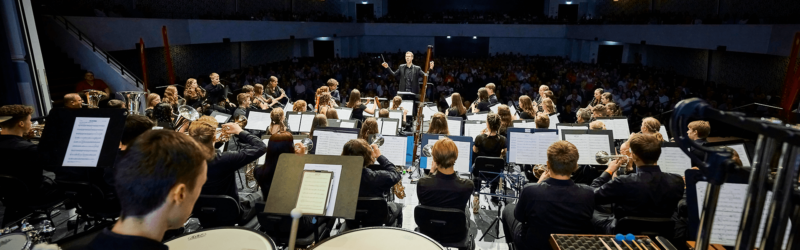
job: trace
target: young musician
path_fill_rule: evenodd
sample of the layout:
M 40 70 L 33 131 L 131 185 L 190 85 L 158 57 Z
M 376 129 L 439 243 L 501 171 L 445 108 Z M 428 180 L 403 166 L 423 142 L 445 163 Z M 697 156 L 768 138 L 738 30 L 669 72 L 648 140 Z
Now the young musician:
M 555 106 L 551 98 L 544 98 L 541 103 L 542 109 L 542 113 L 549 116 L 550 115 L 555 114 L 556 112 Z
M 309 137 L 313 137 L 313 132 L 314 134 L 315 129 L 320 128 L 328 127 L 328 123 L 327 119 L 328 119 L 325 115 L 321 114 L 316 114 L 312 122 L 311 131 L 310 129 Z
M 641 131 L 644 134 L 648 134 L 653 135 L 660 141 L 665 141 L 662 134 L 660 132 L 661 123 L 656 119 L 652 117 L 648 117 L 642 120 Z
M 453 93 L 451 96 L 451 100 L 452 100 L 450 108 L 446 110 L 445 114 L 449 117 L 460 117 L 464 120 L 467 120 L 466 116 L 467 110 L 463 103 L 462 96 L 458 93 Z
M 593 98 L 590 102 L 588 106 L 588 108 L 590 108 L 591 109 L 597 105 L 602 104 L 601 100 L 603 92 L 605 91 L 601 88 L 597 88 L 594 92 Z
M 282 108 L 274 108 L 270 113 L 271 122 L 267 132 L 269 135 L 273 135 L 283 131 L 288 131 L 290 130 L 286 123 L 285 118 L 285 113 Z
M 591 220 L 595 202 L 593 189 L 583 184 L 577 184 L 570 179 L 573 172 L 577 170 L 579 155 L 577 148 L 571 143 L 566 141 L 557 141 L 547 148 L 547 169 L 542 175 L 538 183 L 526 185 L 519 196 L 518 203 L 508 205 L 503 211 L 502 216 L 507 233 L 508 241 L 513 243 L 515 249 L 550 249 L 549 239 L 551 234 L 591 234 L 593 230 Z
M 699 120 L 688 123 L 688 127 L 687 136 L 699 144 L 704 145 L 708 143 L 706 139 L 710 133 L 710 124 L 706 121 Z M 705 160 L 705 153 L 701 151 L 697 150 L 690 151 L 702 160 Z M 692 166 L 700 166 L 699 162 L 692 160 Z M 644 127 L 644 121 L 643 124 Z
M 347 107 L 353 109 L 352 114 L 352 118 L 363 122 L 364 120 L 363 112 L 374 115 L 375 111 L 376 105 L 374 105 L 368 109 L 365 104 L 362 104 L 361 99 L 361 94 L 357 89 L 353 89 L 351 92 L 348 103 L 347 102 Z M 366 104 L 369 104 L 371 100 L 368 98 Z M 360 123 L 359 126 L 360 128 Z
M 247 93 L 241 93 L 237 95 L 237 100 L 238 106 L 235 110 L 232 117 L 245 116 L 247 115 L 247 107 L 251 107 L 251 95 Z
M 289 132 L 282 131 L 271 134 L 266 150 L 266 155 L 264 165 L 258 166 L 254 169 L 254 175 L 261 189 L 264 201 L 267 202 L 273 179 L 276 170 L 279 157 L 281 154 L 292 153 L 296 153 L 293 141 L 293 135 Z
M 605 92 L 607 93 L 602 93 L 601 96 L 600 101 L 601 99 L 601 104 L 607 105 L 605 104 L 613 103 L 613 97 L 612 93 Z
M 163 102 L 170 104 L 172 106 L 173 110 L 178 110 L 178 102 L 181 98 L 177 93 L 177 89 L 174 85 L 172 86 L 168 86 L 165 90 L 164 95 Z
M 594 121 L 589 124 L 589 129 L 592 130 L 606 130 L 606 126 L 605 126 L 604 122 L 600 121 Z
M 541 85 L 540 86 L 538 92 L 538 100 L 537 102 L 541 104 L 544 98 L 546 98 L 545 93 L 545 92 L 550 90 L 549 87 L 549 86 L 543 84 Z
M 213 109 L 221 112 L 228 113 L 225 105 L 221 102 L 228 102 L 226 95 L 227 89 L 226 91 L 225 86 L 220 83 L 220 78 L 219 74 L 215 73 L 210 73 L 209 77 L 212 83 L 205 86 L 205 90 L 208 104 L 211 104 Z M 231 108 L 236 105 L 231 104 Z
M 389 118 L 389 110 L 387 109 L 380 109 L 378 116 L 378 118 Z
M 265 95 L 266 95 L 271 99 L 272 99 L 270 106 L 275 107 L 279 107 L 283 108 L 285 106 L 281 103 L 277 102 L 281 100 L 286 97 L 286 95 L 285 91 L 278 86 L 278 78 L 274 76 L 270 76 L 270 80 L 268 85 L 265 90 Z
M 657 163 L 661 153 L 661 142 L 656 136 L 645 134 L 635 134 L 630 137 L 629 142 L 631 153 L 631 158 L 637 167 L 636 173 L 616 177 L 612 179 L 612 175 L 620 167 L 620 161 L 616 160 L 609 162 L 607 170 L 599 177 L 594 180 L 591 185 L 595 190 L 595 201 L 597 205 L 613 204 L 613 214 L 602 211 L 595 211 L 592 221 L 597 231 L 607 235 L 613 233 L 616 219 L 627 216 L 648 217 L 657 217 L 670 218 L 677 206 L 679 200 L 683 197 L 684 187 L 684 182 L 680 175 L 662 172 Z
M 433 158 L 431 172 L 436 174 L 426 176 L 420 179 L 417 184 L 417 194 L 420 205 L 442 208 L 449 208 L 458 209 L 463 211 L 473 191 L 474 187 L 472 180 L 460 178 L 455 172 L 454 165 L 459 153 L 455 143 L 450 138 L 446 138 L 436 141 L 432 148 L 432 152 Z M 453 239 L 453 241 L 457 241 L 461 239 Z M 464 237 L 459 234 L 459 238 Z
M 432 117 L 429 123 L 429 127 L 427 132 L 425 133 L 430 134 L 436 134 L 449 135 L 449 130 L 447 121 L 446 117 L 443 113 L 439 112 L 436 112 Z
M 388 110 L 402 110 L 403 112 L 403 121 L 405 124 L 406 120 L 406 116 L 408 115 L 408 110 L 406 110 L 402 107 L 401 106 L 402 102 L 402 98 L 399 96 L 395 96 L 392 100 L 392 104 L 390 109 Z
M 611 117 L 614 116 L 622 116 L 622 111 L 616 103 L 610 102 L 606 104 L 605 104 L 607 112 L 607 116 Z
M 501 157 L 506 149 L 506 137 L 498 133 L 500 128 L 501 121 L 499 115 L 493 113 L 487 114 L 487 127 L 483 132 L 475 138 L 475 142 L 473 148 L 473 160 L 480 156 L 495 157 Z M 495 193 L 499 185 L 499 179 L 494 178 L 493 174 L 480 173 L 478 168 L 473 165 L 472 174 L 475 185 L 473 203 L 473 213 L 477 214 L 480 206 L 480 200 L 477 194 L 481 188 L 481 184 L 484 176 L 488 178 L 487 181 L 494 180 L 490 185 L 490 189 L 491 193 Z M 499 199 L 496 197 L 492 197 L 492 201 L 496 202 Z
M 317 113 L 324 114 L 326 114 L 329 109 L 333 109 L 335 107 L 330 104 L 334 103 L 331 98 L 332 98 L 329 92 L 324 92 L 320 95 L 319 99 Z
M 173 115 L 173 111 L 172 107 L 169 103 L 164 102 L 157 104 L 153 111 L 153 116 L 155 119 L 156 125 L 163 128 L 163 129 L 174 130 Z
M 181 228 L 191 214 L 194 205 L 200 194 L 201 188 L 205 183 L 207 174 L 206 160 L 211 157 L 211 151 L 199 145 L 187 135 L 166 130 L 147 131 L 128 148 L 128 152 L 116 167 L 115 185 L 122 210 L 120 218 L 111 229 L 105 229 L 89 243 L 87 249 L 93 250 L 108 249 L 168 249 L 162 242 L 164 234 L 167 230 Z
M 592 118 L 594 119 L 607 116 L 607 111 L 606 106 L 602 104 L 597 104 L 592 110 Z
M 336 110 L 337 109 L 329 109 L 326 113 L 325 115 L 327 118 L 328 119 L 340 119 Z
M 338 88 L 339 82 L 335 79 L 332 78 L 328 80 L 326 84 L 329 89 L 332 98 L 331 99 L 337 103 L 340 104 L 342 101 Z
M 186 100 L 186 104 L 196 109 L 202 108 L 203 99 L 205 98 L 205 90 L 197 85 L 197 80 L 193 78 L 189 78 L 186 83 L 184 91 L 184 96 Z
M 497 115 L 498 114 L 500 118 L 501 124 L 499 131 L 500 136 L 501 135 L 507 135 L 507 128 L 511 127 L 512 126 L 512 122 L 516 119 L 516 117 L 512 115 L 508 106 L 504 104 L 500 104 L 498 107 Z
M 307 103 L 303 100 L 298 100 L 294 102 L 292 109 L 293 112 L 306 112 L 308 107 L 307 108 Z
M 364 122 L 360 130 L 359 134 L 358 139 L 362 139 L 367 140 L 368 136 L 372 134 L 376 134 L 380 132 L 379 131 L 378 124 L 376 119 L 372 117 L 368 117 Z
M 533 103 L 530 97 L 526 95 L 523 95 L 519 97 L 519 102 L 520 110 L 518 110 L 520 119 L 534 119 L 537 112 L 538 112 L 538 108 Z
M 401 179 L 400 173 L 396 170 L 395 165 L 390 162 L 381 152 L 377 145 L 369 145 L 364 139 L 354 139 L 348 141 L 344 146 L 342 152 L 342 156 L 360 156 L 364 158 L 358 197 L 383 197 L 384 193 L 388 193 L 392 187 Z M 398 225 L 402 225 L 402 205 L 392 202 L 388 202 L 389 217 L 387 222 L 392 222 L 396 220 Z M 374 165 L 376 160 L 378 164 Z
M 490 105 L 488 100 L 489 94 L 488 96 L 488 92 L 485 87 L 483 87 L 478 90 L 478 96 L 479 98 L 477 102 L 472 104 L 471 109 L 473 114 L 474 113 L 482 112 L 486 112 L 490 111 Z
M 548 129 L 550 125 L 550 120 L 549 116 L 548 116 L 543 113 L 539 113 L 536 117 L 534 121 L 537 129 Z
M 413 58 L 414 56 L 412 52 L 408 51 L 405 55 L 406 64 L 398 67 L 397 71 L 393 71 L 385 61 L 382 65 L 388 72 L 395 76 L 399 83 L 398 86 L 399 86 L 398 91 L 405 92 L 419 93 L 420 87 L 419 78 L 428 75 L 418 66 L 412 64 Z M 430 61 L 429 69 L 433 69 L 434 65 L 434 61 Z
M 496 87 L 494 83 L 489 83 L 485 85 L 485 87 L 488 93 L 489 97 L 488 99 L 490 106 L 499 103 L 498 99 L 495 93 L 495 91 Z

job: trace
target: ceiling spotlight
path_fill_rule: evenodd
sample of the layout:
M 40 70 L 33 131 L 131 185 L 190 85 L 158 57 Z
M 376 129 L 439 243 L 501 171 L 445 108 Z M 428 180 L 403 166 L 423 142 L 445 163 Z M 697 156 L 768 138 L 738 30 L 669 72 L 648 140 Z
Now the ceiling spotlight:
M 568 5 L 571 5 L 573 3 L 570 1 L 566 1 L 567 6 Z
M 360 3 L 364 4 L 368 4 L 368 2 L 367 1 L 363 1 Z
M 473 39 L 477 39 L 477 36 L 473 36 Z
M 450 39 L 451 37 L 452 36 L 447 36 L 447 39 Z

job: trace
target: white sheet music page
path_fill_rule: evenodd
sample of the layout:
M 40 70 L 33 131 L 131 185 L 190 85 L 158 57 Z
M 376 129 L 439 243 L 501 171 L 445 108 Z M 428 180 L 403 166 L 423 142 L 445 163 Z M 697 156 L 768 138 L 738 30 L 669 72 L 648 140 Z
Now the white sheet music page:
M 328 196 L 327 209 L 325 216 L 333 216 L 336 198 L 337 198 L 339 184 L 341 177 L 342 169 L 342 165 L 317 164 L 307 164 L 304 166 L 304 170 L 309 170 L 328 171 L 333 172 L 333 179 L 331 182 L 331 186 L 330 191 Z
M 403 111 L 398 112 L 394 112 L 390 111 L 389 114 L 389 118 L 392 118 L 402 120 L 403 116 Z
M 449 107 L 453 106 L 452 105 L 452 96 L 448 97 L 445 98 L 448 108 Z
M 352 115 L 352 109 L 336 109 L 338 117 L 341 119 L 350 119 Z
M 76 117 L 70 139 L 62 166 L 79 167 L 96 167 L 102 148 L 106 131 L 111 118 L 103 117 Z
M 546 154 L 547 150 L 552 143 L 559 140 L 559 136 L 554 132 L 525 133 L 517 132 L 512 132 L 510 142 L 511 147 L 509 153 L 509 162 L 512 162 L 520 164 L 546 164 L 547 160 L 547 156 Z
M 469 142 L 454 141 L 457 147 L 459 153 L 454 165 L 454 170 L 458 172 L 464 173 L 469 172 L 470 150 L 471 150 Z M 431 169 L 433 160 L 432 157 L 427 157 L 427 169 Z M 427 144 L 433 144 L 439 140 L 430 139 Z M 439 139 L 444 138 L 443 136 Z
M 380 132 L 383 135 L 396 135 L 397 133 L 398 122 L 394 120 L 382 120 L 382 128 Z
M 301 118 L 300 127 L 297 131 L 302 132 L 310 132 L 315 114 L 302 114 Z
M 404 110 L 408 110 L 409 114 L 412 114 L 413 112 L 413 100 L 403 100 L 400 105 Z
M 752 166 L 749 158 L 745 150 L 744 144 L 734 144 L 732 145 L 728 145 L 728 146 L 736 151 L 740 158 L 744 167 Z
M 302 116 L 298 114 L 293 114 L 291 115 L 287 115 L 288 125 L 291 131 L 295 132 L 299 132 L 300 130 L 300 125 L 302 120 Z
M 499 104 L 497 105 L 490 106 L 490 109 L 491 113 L 498 113 L 498 110 L 500 105 Z
M 248 117 L 248 121 L 245 129 L 257 130 L 266 131 L 270 124 L 271 120 L 270 113 L 256 112 L 250 112 Z
M 586 126 L 557 126 L 559 135 L 563 134 L 563 130 L 579 130 L 584 131 L 588 130 L 588 127 Z
M 488 113 L 482 113 L 480 114 L 475 114 L 467 115 L 467 119 L 470 120 L 486 121 L 486 119 L 488 115 Z
M 228 119 L 228 117 L 223 115 L 217 115 L 214 117 L 217 122 L 220 123 L 225 123 Z
M 516 123 L 512 123 L 513 127 L 518 128 L 536 128 L 535 122 L 525 120 L 521 120 L 521 121 Z
M 660 128 L 659 132 L 663 137 L 664 139 L 668 141 L 670 140 L 666 129 L 664 125 L 663 124 Z
M 260 157 L 259 158 L 257 162 L 258 165 L 263 165 L 265 162 L 266 154 L 265 154 Z M 262 139 L 262 140 L 266 146 L 267 144 L 268 146 L 269 139 Z
M 608 129 L 613 131 L 614 140 L 615 139 L 628 139 L 630 135 L 630 131 L 627 119 L 612 119 L 608 120 L 600 120 L 606 123 L 607 130 Z
M 354 121 L 346 120 L 342 120 L 339 127 L 342 128 L 355 128 L 356 122 Z
M 314 134 L 317 138 L 317 145 L 314 146 L 317 148 L 315 155 L 341 155 L 344 144 L 348 141 L 352 139 L 357 139 L 358 135 L 350 133 L 338 133 L 330 131 L 318 130 Z
M 716 212 L 712 226 L 710 240 L 710 244 L 719 244 L 727 246 L 735 246 L 742 214 L 744 210 L 746 195 L 748 184 L 732 183 L 726 183 L 721 186 Z M 759 227 L 756 243 L 760 244 L 766 221 L 769 211 L 769 205 L 771 202 L 772 192 L 768 191 L 762 216 L 762 220 Z M 707 188 L 708 183 L 704 181 L 696 182 L 698 215 L 702 215 L 702 208 Z M 791 220 L 786 227 L 782 249 L 785 249 L 791 229 Z
M 691 161 L 689 157 L 678 147 L 662 147 L 662 152 L 657 163 L 663 172 L 672 173 L 677 174 L 683 176 L 686 170 L 691 168 Z
M 300 209 L 305 214 L 312 214 L 323 215 L 327 204 L 329 191 L 332 178 L 332 172 L 304 172 L 303 176 L 301 180 L 301 185 L 296 205 L 296 208 Z
M 464 126 L 464 136 L 469 136 L 473 138 L 473 142 L 474 142 L 476 137 L 485 129 L 486 129 L 486 124 L 484 123 L 475 124 L 473 123 L 465 123 Z
M 556 128 L 557 124 L 561 122 L 559 121 L 558 117 L 558 114 L 554 114 L 549 116 L 550 122 L 548 129 L 549 128 L 551 129 Z
M 408 139 L 403 136 L 398 137 L 396 136 L 384 136 L 384 144 L 381 151 L 384 156 L 391 162 L 396 165 L 400 166 L 406 164 L 406 159 L 407 147 Z
M 439 110 L 436 110 L 429 106 L 422 108 L 423 114 L 423 120 L 426 121 L 431 119 L 431 117 Z
M 565 140 L 575 145 L 579 153 L 579 159 L 578 164 L 592 164 L 597 165 L 595 156 L 598 151 L 604 151 L 610 154 L 615 154 L 612 152 L 607 152 L 610 150 L 609 139 L 607 135 L 593 134 L 565 134 Z
M 448 119 L 447 121 L 449 133 L 449 135 L 460 136 L 461 136 L 461 125 L 462 121 L 460 120 L 450 120 Z

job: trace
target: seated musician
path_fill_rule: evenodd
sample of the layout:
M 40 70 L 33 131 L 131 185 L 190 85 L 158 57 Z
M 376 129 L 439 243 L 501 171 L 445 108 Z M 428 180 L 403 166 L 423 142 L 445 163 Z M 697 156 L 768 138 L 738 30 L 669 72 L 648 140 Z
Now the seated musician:
M 268 197 L 276 170 L 278 161 L 280 155 L 286 153 L 297 153 L 293 144 L 293 137 L 290 132 L 282 131 L 271 135 L 267 144 L 265 160 L 263 165 L 257 166 L 254 170 L 254 175 L 261 189 L 264 202 L 268 201 Z
M 205 90 L 198 85 L 197 80 L 193 78 L 189 78 L 186 83 L 184 91 L 184 97 L 186 100 L 186 105 L 191 106 L 199 111 L 201 109 L 205 96 Z
M 429 127 L 426 133 L 429 134 L 436 134 L 449 135 L 449 130 L 447 121 L 446 117 L 443 113 L 439 112 L 436 112 L 432 117 L 429 123 Z
M 339 104 L 343 101 L 338 90 L 338 86 L 339 84 L 337 80 L 333 78 L 332 78 L 328 80 L 326 84 L 330 92 L 331 96 L 331 100 Z
M 177 87 L 173 86 L 175 85 L 169 85 L 165 90 L 164 94 L 164 98 L 162 99 L 162 103 L 168 103 L 172 106 L 173 110 L 178 110 L 179 105 L 179 101 L 182 99 L 178 94 Z
M 622 111 L 619 106 L 616 103 L 610 102 L 606 104 L 605 103 L 607 114 L 605 114 L 609 117 L 620 116 L 622 116 Z
M 237 95 L 237 100 L 238 106 L 235 110 L 232 117 L 245 116 L 247 115 L 247 109 L 250 107 L 251 103 L 251 95 L 247 93 L 241 93 Z
M 329 119 L 340 119 L 336 110 L 337 109 L 329 109 L 325 114 L 326 118 Z
M 168 103 L 161 102 L 153 110 L 153 116 L 155 120 L 157 126 L 169 130 L 174 130 L 174 118 L 172 106 Z
M 396 96 L 392 99 L 392 103 L 390 108 L 388 109 L 391 110 L 402 110 L 403 112 L 403 116 L 402 122 L 405 123 L 406 121 L 406 115 L 407 117 L 409 111 L 404 109 L 405 108 L 401 107 L 402 102 L 402 98 L 400 96 Z M 465 110 L 463 107 L 462 105 L 462 109 Z
M 374 105 L 368 109 L 366 105 L 370 103 L 372 99 L 367 99 L 366 104 L 362 103 L 361 98 L 361 94 L 357 89 L 353 89 L 350 94 L 349 99 L 347 103 L 347 107 L 352 109 L 352 119 L 359 120 L 357 121 L 364 122 L 364 117 L 363 113 L 366 112 L 373 115 L 375 114 L 375 110 L 377 105 Z M 361 127 L 361 123 L 359 123 L 359 127 Z
M 592 118 L 592 112 L 590 109 L 586 108 L 580 108 L 576 114 L 576 123 L 580 124 L 584 124 L 590 122 Z
M 551 234 L 589 234 L 593 232 L 591 221 L 595 200 L 592 188 L 582 184 L 577 184 L 569 178 L 578 167 L 579 154 L 577 149 L 572 143 L 565 141 L 556 141 L 547 150 L 547 168 L 537 183 L 525 186 L 520 195 L 517 204 L 510 204 L 502 212 L 503 223 L 507 230 L 508 242 L 513 242 L 515 249 L 551 249 L 548 239 Z
M 543 98 L 541 103 L 542 109 L 540 113 L 542 113 L 548 115 L 548 116 L 551 115 L 558 113 L 556 111 L 555 105 L 552 99 L 548 98 Z
M 332 98 L 329 92 L 324 92 L 320 94 L 319 98 L 319 102 L 317 108 L 317 113 L 324 114 L 326 114 L 328 110 L 336 108 L 335 107 L 335 102 L 333 102 L 331 98 Z
M 71 109 L 81 109 L 82 107 L 83 101 L 78 93 L 69 93 L 64 96 L 64 101 L 63 99 L 64 105 L 65 107 Z
M 155 130 L 144 133 L 128 148 L 128 152 L 116 167 L 115 185 L 122 210 L 119 219 L 111 229 L 105 229 L 89 243 L 87 249 L 93 250 L 108 249 L 168 249 L 162 242 L 164 234 L 167 230 L 181 228 L 191 214 L 192 209 L 200 194 L 201 188 L 206 181 L 206 160 L 212 156 L 212 150 L 202 147 L 187 135 L 166 130 Z
M 606 106 L 602 104 L 597 104 L 592 110 L 592 118 L 596 119 L 597 118 L 606 117 L 607 115 L 607 110 Z
M 605 104 L 604 105 L 609 103 L 613 103 L 613 97 L 612 93 L 606 92 L 601 94 L 601 100 L 600 98 L 601 104 Z
M 471 108 L 470 106 L 471 113 L 486 112 L 490 111 L 489 96 L 487 89 L 483 87 L 478 90 L 478 101 L 474 103 L 472 103 Z
M 433 146 L 432 151 L 433 158 L 431 172 L 436 174 L 426 176 L 420 179 L 417 185 L 417 194 L 420 205 L 444 208 L 464 209 L 474 188 L 472 180 L 466 179 L 461 179 L 455 172 L 454 165 L 459 153 L 455 143 L 450 138 L 446 138 L 437 141 Z
M 321 114 L 316 114 L 312 122 L 311 131 L 310 129 L 309 137 L 313 137 L 313 135 L 314 131 L 318 128 L 323 128 L 328 127 L 328 123 L 327 118 L 325 115 Z
M 268 128 L 267 133 L 269 135 L 273 135 L 279 132 L 286 131 L 291 132 L 285 119 L 285 113 L 282 108 L 276 107 L 270 113 L 271 122 Z
M 600 121 L 594 121 L 589 124 L 589 129 L 592 130 L 606 130 L 606 126 L 605 126 L 604 122 Z
M 342 151 L 342 156 L 360 156 L 364 158 L 358 197 L 384 197 L 384 193 L 388 193 L 393 186 L 401 180 L 401 176 L 394 166 L 386 157 L 381 154 L 381 150 L 375 145 L 369 145 L 364 139 L 352 139 L 345 144 Z M 397 221 L 397 224 L 402 226 L 402 204 L 392 202 L 388 202 L 388 207 L 389 217 L 388 222 Z M 373 163 L 377 161 L 377 165 Z
M 303 100 L 298 100 L 293 103 L 292 111 L 295 112 L 306 112 L 308 108 L 307 105 L 307 103 Z
M 147 95 L 146 99 L 146 103 L 145 116 L 151 119 L 151 120 L 155 122 L 156 120 L 153 114 L 153 111 L 156 106 L 160 103 L 161 103 L 161 99 L 159 95 L 155 93 L 151 93 Z
M 475 142 L 473 148 L 473 157 L 476 159 L 481 156 L 494 157 L 501 157 L 506 149 L 506 137 L 498 133 L 500 126 L 500 119 L 499 115 L 490 112 L 487 116 L 486 124 L 487 128 L 475 138 Z M 485 181 L 495 180 L 490 183 L 490 192 L 495 194 L 499 184 L 499 179 L 494 177 L 494 175 L 485 173 L 480 173 L 481 169 L 477 166 L 473 166 L 472 170 L 472 174 L 475 185 L 475 194 L 473 200 L 473 213 L 477 214 L 480 206 L 480 200 L 477 194 L 481 189 L 484 176 L 489 179 Z M 494 196 L 490 199 L 494 202 L 498 202 L 498 198 Z
M 710 124 L 706 121 L 699 120 L 688 123 L 688 127 L 687 136 L 692 140 L 701 145 L 704 145 L 708 143 L 706 139 L 710 133 Z M 690 151 L 702 160 L 705 160 L 705 153 L 701 151 L 697 150 Z M 696 166 L 700 165 L 699 162 L 692 160 L 692 166 Z
M 499 131 L 500 136 L 501 135 L 507 135 L 507 129 L 512 126 L 513 120 L 515 120 L 518 118 L 516 116 L 512 115 L 508 106 L 504 104 L 500 104 L 498 107 L 497 115 L 498 114 L 500 118 L 501 124 Z
M 379 114 L 378 112 L 378 117 L 381 118 L 389 118 L 389 110 L 387 109 L 380 109 Z
M 358 138 L 359 139 L 367 140 L 369 135 L 375 134 L 379 134 L 379 130 L 377 120 L 373 117 L 368 117 L 364 122 L 360 130 Z
M 519 113 L 519 118 L 522 119 L 533 119 L 536 117 L 534 117 L 537 112 L 537 106 L 533 105 L 533 103 L 530 97 L 526 95 L 523 95 L 519 97 L 519 104 L 520 108 Z
M 660 131 L 661 123 L 656 119 L 652 117 L 648 117 L 642 120 L 641 132 L 644 134 L 647 134 L 655 136 L 659 141 L 665 141 L 662 134 L 658 131 Z
M 207 103 L 212 104 L 212 109 L 220 112 L 227 113 L 227 108 L 223 105 L 219 105 L 228 101 L 225 96 L 226 90 L 224 86 L 220 82 L 220 78 L 219 74 L 215 73 L 211 73 L 209 76 L 211 84 L 206 85 L 204 89 L 206 93 Z
M 485 85 L 485 87 L 488 93 L 489 97 L 488 96 L 489 106 L 494 105 L 499 103 L 499 101 L 495 93 L 496 87 L 494 83 L 489 83 Z
M 467 110 L 463 103 L 462 96 L 458 93 L 453 93 L 451 96 L 451 102 L 452 100 L 450 107 L 445 111 L 446 116 L 453 117 L 461 117 L 463 121 L 467 119 L 466 115 L 467 111 Z
M 549 116 L 548 116 L 543 113 L 539 113 L 536 117 L 534 123 L 535 121 L 536 128 L 541 129 L 548 129 L 550 125 L 550 120 Z
M 234 198 L 237 202 L 240 201 L 235 174 L 238 170 L 257 159 L 266 153 L 266 146 L 260 138 L 245 131 L 236 123 L 229 123 L 222 125 L 223 132 L 227 127 L 227 132 L 232 137 L 238 137 L 238 150 L 221 152 L 220 150 L 215 150 L 214 144 L 216 140 L 215 134 L 218 124 L 213 117 L 205 116 L 190 124 L 188 131 L 190 136 L 201 145 L 215 152 L 212 159 L 207 160 L 207 181 L 202 187 L 201 194 L 208 195 L 226 195 Z
M 0 174 L 17 178 L 27 185 L 28 189 L 34 193 L 42 195 L 42 199 L 47 200 L 57 197 L 55 183 L 43 177 L 43 170 L 54 171 L 56 168 L 47 167 L 44 161 L 38 152 L 38 145 L 33 143 L 28 140 L 31 136 L 32 125 L 31 120 L 31 115 L 34 111 L 32 107 L 21 105 L 8 105 L 0 107 L 0 117 L 6 117 L 7 120 L 0 120 L 0 159 L 3 159 L 3 163 L 0 167 Z
M 680 175 L 662 172 L 657 163 L 661 153 L 661 141 L 652 135 L 644 134 L 635 134 L 630 137 L 629 142 L 631 154 L 631 159 L 637 167 L 636 173 L 616 177 L 612 179 L 612 175 L 620 166 L 619 160 L 609 162 L 607 170 L 592 182 L 591 186 L 595 189 L 595 200 L 597 205 L 613 204 L 613 214 L 605 211 L 595 211 L 592 220 L 597 232 L 603 234 L 612 234 L 616 225 L 616 219 L 628 216 L 670 218 L 683 195 L 684 183 Z

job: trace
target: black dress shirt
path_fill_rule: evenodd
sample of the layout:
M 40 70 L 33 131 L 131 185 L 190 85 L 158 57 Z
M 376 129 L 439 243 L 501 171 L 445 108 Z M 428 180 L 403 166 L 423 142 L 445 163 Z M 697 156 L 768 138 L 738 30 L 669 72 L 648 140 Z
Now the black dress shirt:
M 519 110 L 519 118 L 524 120 L 527 119 L 535 119 L 535 117 L 531 114 L 527 112 Z
M 704 152 L 697 150 L 691 150 L 690 152 L 699 158 L 702 161 L 697 161 L 693 160 L 691 161 L 692 167 L 698 166 L 703 162 L 706 160 L 706 155 Z M 705 138 L 700 138 L 696 140 L 695 141 L 695 142 L 701 145 L 705 146 L 708 142 Z M 745 154 L 747 152 L 738 152 L 741 156 L 741 154 Z M 664 139 L 668 140 L 670 139 L 666 138 Z
M 246 131 L 241 131 L 236 137 L 240 143 L 240 147 L 238 151 L 217 152 L 214 158 L 208 161 L 207 179 L 206 183 L 202 186 L 201 194 L 208 195 L 227 195 L 239 201 L 238 192 L 235 176 L 236 171 L 249 163 L 254 161 L 266 153 L 266 146 L 262 140 Z
M 476 108 L 478 109 L 478 112 L 487 112 L 491 110 L 490 107 L 490 105 L 488 101 L 481 101 L 476 104 Z
M 422 70 L 420 66 L 415 65 L 411 65 L 409 68 L 406 63 L 399 66 L 398 71 L 394 71 L 390 68 L 386 68 L 386 70 L 397 78 L 398 81 L 399 91 L 406 91 L 410 90 L 410 92 L 415 93 L 419 93 L 420 89 L 419 77 L 426 76 L 428 75 Z
M 420 179 L 417 185 L 417 195 L 419 199 L 419 204 L 421 205 L 444 208 L 465 209 L 474 188 L 472 180 L 459 178 L 456 174 L 447 174 L 437 173 L 434 175 L 429 175 Z
M 489 104 L 492 105 L 498 104 L 499 102 L 497 97 L 496 94 L 493 94 L 489 96 Z
M 593 181 L 591 186 L 595 188 L 595 200 L 598 205 L 614 203 L 614 214 L 617 219 L 627 216 L 652 217 L 670 218 L 677 207 L 678 201 L 682 198 L 684 190 L 684 183 L 682 177 L 676 174 L 662 172 L 658 165 L 638 166 L 636 173 L 620 176 L 611 180 L 611 175 L 605 172 Z
M 391 163 L 385 156 L 381 155 L 377 160 L 379 164 L 363 168 L 361 178 L 359 192 L 359 197 L 383 197 L 383 194 L 386 192 L 401 179 L 401 175 L 397 171 L 394 164 Z
M 571 180 L 561 180 L 550 178 L 540 183 L 527 185 L 522 191 L 514 213 L 516 220 L 523 223 L 521 237 L 515 237 L 516 246 L 522 249 L 550 249 L 549 238 L 550 234 L 590 234 L 594 231 L 591 221 L 595 204 L 594 193 L 591 187 L 581 184 L 576 184 Z
M 352 113 L 351 111 L 352 116 L 351 114 L 352 119 L 357 120 L 361 122 L 363 122 L 365 118 L 364 115 L 364 114 L 366 107 L 364 104 L 360 104 L 362 105 L 356 106 L 354 107 Z M 350 118 L 340 117 L 340 119 L 348 119 Z
M 39 155 L 37 145 L 19 136 L 13 135 L 0 135 L 0 158 L 3 162 L 0 166 L 0 174 L 7 175 L 21 179 L 25 183 L 32 189 L 37 189 L 41 186 L 43 178 L 44 163 L 43 159 Z M 55 168 L 48 168 L 45 170 L 53 171 Z
M 466 109 L 465 112 L 463 115 L 459 115 L 458 109 L 456 107 L 452 107 L 448 109 L 448 116 L 451 117 L 460 117 L 464 120 L 467 120 L 466 115 Z
M 495 157 L 500 157 L 501 155 L 502 149 L 506 148 L 506 137 L 499 133 L 494 136 L 490 136 L 486 134 L 481 134 L 476 137 L 474 145 L 478 150 L 478 152 L 473 154 L 475 159 L 480 156 Z
M 86 248 L 88 250 L 106 250 L 110 249 L 119 250 L 168 250 L 169 248 L 164 244 L 154 240 L 143 237 L 117 234 L 106 228 L 92 240 Z
M 212 105 L 217 104 L 221 101 L 225 100 L 225 89 L 222 84 L 212 85 L 214 84 L 209 84 L 204 87 L 205 91 L 206 89 L 207 97 L 207 102 Z

